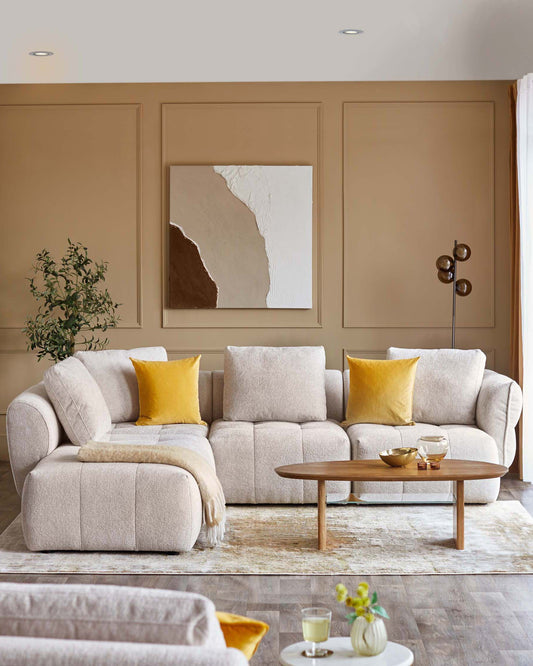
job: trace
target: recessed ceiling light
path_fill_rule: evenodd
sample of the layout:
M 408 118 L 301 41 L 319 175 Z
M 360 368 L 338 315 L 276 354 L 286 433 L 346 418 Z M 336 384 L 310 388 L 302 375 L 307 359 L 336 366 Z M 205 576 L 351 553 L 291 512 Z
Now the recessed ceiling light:
M 53 51 L 37 50 L 29 52 L 29 55 L 34 56 L 41 57 L 45 57 L 54 55 Z
M 345 29 L 339 30 L 340 34 L 349 35 L 358 35 L 363 33 L 364 32 L 362 29 L 348 28 L 350 29 Z

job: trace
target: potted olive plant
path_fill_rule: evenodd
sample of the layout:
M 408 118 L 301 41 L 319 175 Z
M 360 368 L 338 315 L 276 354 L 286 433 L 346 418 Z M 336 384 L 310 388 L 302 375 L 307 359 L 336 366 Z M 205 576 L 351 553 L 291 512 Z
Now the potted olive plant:
M 119 318 L 117 312 L 119 304 L 114 302 L 104 284 L 108 267 L 107 262 L 96 262 L 89 258 L 87 248 L 80 243 L 68 240 L 68 247 L 64 256 L 57 262 L 46 248 L 38 253 L 33 267 L 34 275 L 29 278 L 30 291 L 38 303 L 37 313 L 28 319 L 23 330 L 28 340 L 28 349 L 37 350 L 38 360 L 48 357 L 55 361 L 63 360 L 74 353 L 76 346 L 91 350 L 104 348 L 109 340 L 97 337 L 95 331 L 103 331 L 116 326 Z

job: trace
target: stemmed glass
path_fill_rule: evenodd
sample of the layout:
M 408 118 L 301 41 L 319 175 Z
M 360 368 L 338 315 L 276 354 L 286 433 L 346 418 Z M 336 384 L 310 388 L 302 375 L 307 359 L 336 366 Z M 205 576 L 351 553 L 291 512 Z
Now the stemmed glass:
M 317 644 L 323 643 L 329 639 L 332 612 L 325 608 L 314 607 L 306 608 L 301 610 L 303 639 L 311 644 L 311 648 L 304 650 L 302 654 L 307 657 L 319 658 L 329 656 L 331 651 L 323 648 L 317 647 Z

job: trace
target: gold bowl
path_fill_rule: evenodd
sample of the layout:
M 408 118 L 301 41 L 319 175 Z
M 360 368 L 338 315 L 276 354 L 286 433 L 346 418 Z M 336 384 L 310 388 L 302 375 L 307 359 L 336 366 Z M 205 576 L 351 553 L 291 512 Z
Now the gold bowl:
M 406 447 L 388 449 L 379 453 L 380 458 L 388 465 L 394 467 L 401 467 L 407 465 L 416 458 L 418 452 L 418 448 Z

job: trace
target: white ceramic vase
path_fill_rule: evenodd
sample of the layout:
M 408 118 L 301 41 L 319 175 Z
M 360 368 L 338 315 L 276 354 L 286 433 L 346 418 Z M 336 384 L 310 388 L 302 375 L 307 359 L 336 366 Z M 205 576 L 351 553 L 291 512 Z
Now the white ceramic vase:
M 377 655 L 384 651 L 387 644 L 387 634 L 385 624 L 381 618 L 376 618 L 370 623 L 362 616 L 355 619 L 352 625 L 350 636 L 353 649 L 357 655 L 366 656 L 372 656 Z

